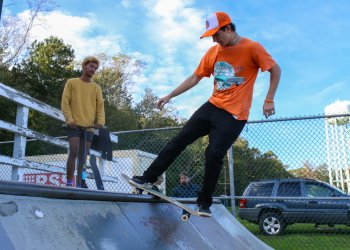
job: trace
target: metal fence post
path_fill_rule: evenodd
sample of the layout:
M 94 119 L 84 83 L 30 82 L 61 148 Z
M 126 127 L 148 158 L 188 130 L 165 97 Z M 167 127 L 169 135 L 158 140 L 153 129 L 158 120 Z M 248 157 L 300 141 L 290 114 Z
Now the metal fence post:
M 2 10 L 3 4 L 3 0 L 0 0 L 0 21 L 1 19 Z
M 13 156 L 14 158 L 23 159 L 25 158 L 26 141 L 26 137 L 16 133 L 15 136 L 14 143 Z M 29 108 L 21 105 L 17 105 L 16 121 L 16 125 L 20 127 L 27 128 L 28 124 Z M 15 166 L 12 167 L 11 180 L 15 181 L 19 180 L 19 168 Z
M 234 163 L 233 159 L 232 144 L 228 151 L 228 161 L 230 185 L 230 198 L 231 202 L 232 214 L 235 218 L 236 217 L 235 204 L 235 197 L 234 180 L 234 168 L 233 168 Z

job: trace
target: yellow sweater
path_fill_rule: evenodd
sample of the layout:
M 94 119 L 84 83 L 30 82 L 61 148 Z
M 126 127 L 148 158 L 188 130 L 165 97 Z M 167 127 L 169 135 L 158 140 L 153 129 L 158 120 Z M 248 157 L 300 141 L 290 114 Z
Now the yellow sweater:
M 86 127 L 91 126 L 98 124 L 104 125 L 105 121 L 104 102 L 102 94 L 101 87 L 94 82 L 87 82 L 83 81 L 78 78 L 72 78 L 66 82 L 62 96 L 61 103 L 61 108 L 67 123 L 75 122 L 77 125 Z

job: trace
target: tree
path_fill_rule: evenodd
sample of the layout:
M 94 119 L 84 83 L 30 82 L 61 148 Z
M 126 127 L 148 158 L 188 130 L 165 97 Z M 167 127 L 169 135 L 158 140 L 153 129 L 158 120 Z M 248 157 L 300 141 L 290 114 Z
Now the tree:
M 24 20 L 17 16 L 6 15 L 2 15 L 0 34 L 0 81 L 5 84 L 12 87 L 16 87 L 15 81 L 11 67 L 15 65 L 23 56 L 27 49 L 28 43 L 31 37 L 31 31 L 34 25 L 40 25 L 41 23 L 39 16 L 42 13 L 52 10 L 54 6 L 52 1 L 48 0 L 37 0 L 33 1 L 27 0 L 28 7 L 27 18 Z M 1 119 L 10 122 L 14 122 L 16 114 L 16 104 L 10 102 L 6 100 L 0 99 L 1 110 L 0 113 Z M 12 139 L 13 136 L 6 132 L 0 131 L 0 137 L 4 140 Z M 17 2 L 13 1 L 3 6 L 9 8 Z
M 106 54 L 102 54 L 98 55 L 99 59 L 101 60 L 101 64 L 99 70 L 95 75 L 94 79 L 102 88 L 103 94 L 105 99 L 110 105 L 115 107 L 122 108 L 131 107 L 132 101 L 132 97 L 128 91 L 129 87 L 133 84 L 133 80 L 136 76 L 140 74 L 141 70 L 145 67 L 144 63 L 130 56 L 121 53 L 115 56 L 107 56 Z
M 165 127 L 178 126 L 180 122 L 176 119 L 175 108 L 171 104 L 167 104 L 161 111 L 157 107 L 157 103 L 159 98 L 155 96 L 150 88 L 146 88 L 145 93 L 142 100 L 136 105 L 135 109 L 139 124 L 140 128 L 158 128 Z
M 76 77 L 81 73 L 73 69 L 74 51 L 70 45 L 64 44 L 63 40 L 56 37 L 49 37 L 42 42 L 34 41 L 29 51 L 29 55 L 20 64 L 15 66 L 12 70 L 13 76 L 13 87 L 41 101 L 57 108 L 60 108 L 61 97 L 65 83 L 69 77 Z M 61 122 L 56 121 L 46 116 L 31 110 L 30 113 L 29 126 L 38 131 L 51 133 L 55 135 L 62 134 Z
M 133 99 L 129 91 L 130 87 L 134 84 L 134 80 L 146 66 L 143 62 L 131 56 L 123 54 L 119 54 L 115 56 L 108 56 L 102 53 L 98 56 L 101 61 L 100 68 L 93 79 L 101 86 L 105 100 L 106 122 L 110 130 L 127 130 L 147 128 L 155 128 L 179 125 L 174 114 L 173 116 L 174 109 L 171 105 L 161 111 L 155 109 L 158 99 L 153 93 L 151 89 L 146 89 L 143 99 L 133 107 Z
M 240 138 L 233 144 L 233 149 L 235 184 L 235 189 L 236 195 L 241 195 L 245 189 L 248 184 L 252 181 L 260 179 L 279 178 L 283 178 L 292 177 L 292 174 L 286 170 L 287 166 L 283 164 L 273 152 L 269 151 L 262 153 L 259 149 L 255 148 L 250 148 L 247 140 Z
M 14 123 L 15 123 L 16 117 L 16 110 L 17 106 L 16 103 L 10 101 L 2 97 L 0 97 L 0 119 L 7 122 Z M 12 72 L 4 65 L 0 65 L 0 82 L 6 85 L 12 86 L 11 85 L 13 82 Z M 13 134 L 6 132 L 8 131 L 0 130 L 0 140 L 3 141 L 8 141 L 13 140 Z
M 306 161 L 303 165 L 303 167 L 301 168 L 290 170 L 291 173 L 296 177 L 311 179 L 319 180 L 320 181 L 329 182 L 328 169 L 327 165 L 325 164 L 320 164 L 322 165 L 316 167 L 311 164 L 310 162 Z
M 98 56 L 101 61 L 100 69 L 99 70 L 94 77 L 94 80 L 101 86 L 105 102 L 106 123 L 111 131 L 123 130 L 128 130 L 137 129 L 137 118 L 132 106 L 133 99 L 128 90 L 133 83 L 133 79 L 138 75 L 145 66 L 143 62 L 125 54 L 119 54 L 115 56 L 108 56 L 102 53 Z
M 77 77 L 80 73 L 73 68 L 73 63 L 75 56 L 74 51 L 70 45 L 64 44 L 63 40 L 52 36 L 42 42 L 34 41 L 29 50 L 29 56 L 22 61 L 20 65 L 16 65 L 13 70 L 18 78 L 17 89 L 22 90 L 33 97 L 57 108 L 60 107 L 61 96 L 65 83 L 69 77 Z
M 54 8 L 53 2 L 49 0 L 39 0 L 33 1 L 27 0 L 28 8 L 28 17 L 24 20 L 17 16 L 2 16 L 2 20 L 0 32 L 0 60 L 1 64 L 9 65 L 13 65 L 18 62 L 19 58 L 27 48 L 28 43 L 31 37 L 31 31 L 34 25 L 41 25 L 40 14 L 42 13 L 50 11 Z

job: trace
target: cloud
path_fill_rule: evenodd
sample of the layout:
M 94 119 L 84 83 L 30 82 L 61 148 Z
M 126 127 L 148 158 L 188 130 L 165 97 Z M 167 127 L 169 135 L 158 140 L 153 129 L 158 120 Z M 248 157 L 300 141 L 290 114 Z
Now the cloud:
M 190 7 L 193 1 L 175 0 L 158 0 L 151 6 L 146 6 L 149 18 L 146 27 L 149 31 L 150 34 L 154 34 L 151 38 L 151 42 L 158 44 L 158 54 L 163 55 L 164 61 L 171 63 L 176 63 L 178 58 L 187 52 L 191 52 L 192 56 L 198 54 L 202 55 L 205 51 L 205 47 L 197 46 L 201 43 L 199 37 L 204 28 L 203 12 L 197 9 Z M 157 32 L 154 32 L 155 25 L 157 28 Z
M 101 53 L 102 52 L 116 53 L 121 52 L 120 43 L 123 39 L 123 37 L 119 35 L 93 35 L 93 31 L 98 28 L 98 23 L 92 16 L 86 17 L 74 16 L 58 11 L 40 15 L 31 32 L 31 42 L 35 40 L 41 41 L 50 36 L 55 36 L 64 40 L 64 42 L 71 45 L 75 51 L 76 57 L 80 59 L 88 55 Z M 26 20 L 30 12 L 26 11 L 18 15 L 22 20 Z
M 348 84 L 347 81 L 340 81 L 329 85 L 329 86 L 316 93 L 312 95 L 308 98 L 311 103 L 322 103 L 331 96 L 331 97 L 335 98 L 336 93 L 339 93 L 344 90 L 346 85 Z M 333 100 L 328 100 L 331 101 L 335 101 Z
M 70 44 L 73 48 L 78 59 L 82 58 L 89 54 L 96 54 L 104 52 L 110 55 L 114 55 L 120 52 L 127 53 L 145 62 L 148 67 L 139 75 L 134 77 L 133 83 L 128 87 L 137 103 L 141 98 L 145 88 L 151 88 L 157 96 L 161 97 L 169 93 L 194 71 L 206 50 L 213 45 L 211 39 L 199 39 L 200 34 L 204 31 L 204 20 L 206 13 L 199 9 L 193 7 L 194 1 L 184 0 L 152 0 L 139 3 L 144 11 L 140 17 L 147 36 L 143 38 L 151 50 L 139 52 L 132 45 L 133 36 L 127 37 L 104 30 L 103 24 L 93 13 L 76 16 L 66 12 L 56 11 L 39 15 L 40 22 L 36 23 L 31 33 L 32 41 L 37 40 L 41 41 L 50 36 L 56 36 L 63 39 L 65 43 Z M 185 115 L 190 115 L 194 108 L 200 106 L 207 98 L 207 93 L 211 93 L 213 85 L 206 85 L 206 91 L 194 88 L 191 92 L 198 96 L 190 102 L 184 102 L 182 96 L 173 99 L 176 108 L 179 100 L 179 110 L 184 110 Z M 119 3 L 125 8 L 136 7 L 128 0 L 123 0 Z M 24 20 L 28 17 L 29 11 L 18 14 Z M 121 49 L 125 43 L 130 50 L 126 52 Z M 187 93 L 184 97 L 188 97 Z
M 121 3 L 121 5 L 125 8 L 126 8 L 130 7 L 131 3 L 131 1 L 129 0 L 122 0 Z
M 193 73 L 201 58 L 209 47 L 213 45 L 211 39 L 199 39 L 200 34 L 204 31 L 205 27 L 204 19 L 206 14 L 201 10 L 193 7 L 194 1 L 184 0 L 154 0 L 152 1 L 143 1 L 143 7 L 145 10 L 145 15 L 144 26 L 146 30 L 148 42 L 153 45 L 153 52 L 157 57 L 149 66 L 151 69 L 147 74 L 148 81 L 142 83 L 154 90 L 155 94 L 161 97 L 169 93 L 186 79 L 189 75 Z M 189 115 L 207 99 L 206 91 L 200 90 L 197 86 L 188 92 L 194 93 L 196 98 L 191 97 L 191 101 L 183 102 L 184 98 L 188 98 L 188 93 L 175 98 L 172 100 L 175 106 L 180 112 L 180 116 Z M 209 85 L 210 93 L 213 85 Z

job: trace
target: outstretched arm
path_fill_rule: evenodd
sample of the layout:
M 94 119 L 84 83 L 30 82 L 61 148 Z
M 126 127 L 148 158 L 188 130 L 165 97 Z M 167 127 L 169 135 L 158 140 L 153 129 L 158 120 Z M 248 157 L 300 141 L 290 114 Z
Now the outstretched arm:
M 268 70 L 270 73 L 270 84 L 268 92 L 266 98 L 264 102 L 263 109 L 263 113 L 265 116 L 267 118 L 275 113 L 274 97 L 279 83 L 281 74 L 281 70 L 278 64 L 276 63 L 272 68 Z
M 160 98 L 160 99 L 157 104 L 158 109 L 162 109 L 166 103 L 168 103 L 170 100 L 172 98 L 179 95 L 193 87 L 203 78 L 197 76 L 194 74 L 193 74 L 190 76 L 176 88 L 169 94 L 167 96 Z

